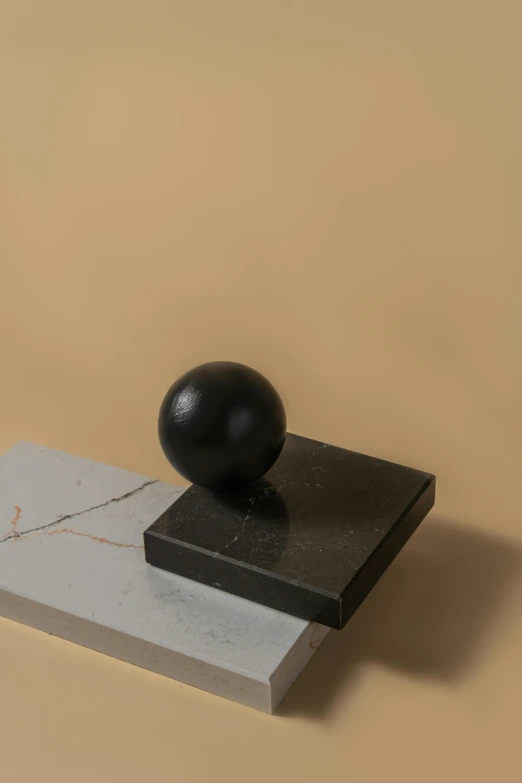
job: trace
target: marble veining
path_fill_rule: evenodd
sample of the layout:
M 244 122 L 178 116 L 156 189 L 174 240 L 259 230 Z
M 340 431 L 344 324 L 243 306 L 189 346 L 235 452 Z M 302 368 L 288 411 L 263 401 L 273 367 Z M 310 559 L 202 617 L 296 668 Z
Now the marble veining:
M 271 713 L 327 632 L 325 628 L 155 568 L 144 562 L 143 531 L 183 493 L 185 489 L 23 441 L 0 458 L 0 571 L 0 614 L 5 616 L 258 709 Z
M 216 493 L 194 485 L 170 506 L 145 533 L 145 555 L 151 564 L 281 610 L 337 629 L 341 629 L 434 504 L 435 476 L 425 472 L 289 433 L 280 457 L 264 478 L 240 491 Z
M 126 547 L 144 548 L 142 545 L 124 544 L 108 540 L 104 538 L 89 535 L 69 528 L 54 530 L 49 533 L 48 529 L 56 526 L 64 522 L 106 507 L 112 504 L 126 500 L 146 488 L 156 483 L 156 480 L 148 480 L 135 489 L 125 493 L 118 497 L 110 499 L 102 503 L 80 511 L 64 515 L 55 520 L 36 527 L 21 531 L 18 530 L 18 523 L 22 515 L 22 510 L 19 506 L 15 505 L 16 514 L 10 525 L 10 532 L 0 540 L 0 544 L 15 539 L 20 539 L 32 534 L 36 534 L 53 535 L 57 533 L 67 533 L 86 536 L 100 543 L 105 543 Z

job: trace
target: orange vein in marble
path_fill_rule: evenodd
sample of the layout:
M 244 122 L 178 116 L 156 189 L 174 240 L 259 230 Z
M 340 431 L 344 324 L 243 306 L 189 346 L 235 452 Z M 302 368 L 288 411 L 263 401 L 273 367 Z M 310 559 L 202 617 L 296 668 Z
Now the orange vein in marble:
M 315 626 L 312 632 L 309 644 L 310 648 L 315 650 L 316 649 L 320 646 L 322 641 L 324 637 L 322 635 L 318 637 L 316 635 L 315 639 L 314 636 L 317 632 L 318 631 L 317 626 Z
M 16 513 L 16 515 L 10 523 L 10 531 L 6 534 L 5 538 L 16 533 L 17 531 L 17 525 L 22 513 L 22 509 L 16 505 L 14 506 Z
M 72 529 L 63 528 L 65 529 L 59 529 L 48 533 L 47 535 L 51 536 L 66 533 L 88 538 L 95 542 L 116 546 L 122 548 L 131 548 L 144 549 L 143 545 L 137 545 L 115 542 L 103 537 L 94 536 L 87 533 L 76 531 Z

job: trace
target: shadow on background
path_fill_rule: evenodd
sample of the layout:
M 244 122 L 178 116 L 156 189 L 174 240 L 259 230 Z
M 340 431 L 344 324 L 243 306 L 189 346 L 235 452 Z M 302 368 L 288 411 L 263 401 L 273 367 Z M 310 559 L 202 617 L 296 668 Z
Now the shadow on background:
M 280 716 L 305 714 L 319 719 L 334 707 L 337 694 L 345 694 L 356 681 L 359 667 L 373 661 L 395 668 L 412 676 L 436 679 L 449 683 L 458 681 L 467 674 L 480 647 L 494 629 L 494 621 L 504 602 L 509 599 L 522 575 L 522 547 L 506 539 L 439 521 L 435 518 L 416 534 L 379 582 L 343 631 L 331 631 L 323 644 L 302 673 L 277 711 Z

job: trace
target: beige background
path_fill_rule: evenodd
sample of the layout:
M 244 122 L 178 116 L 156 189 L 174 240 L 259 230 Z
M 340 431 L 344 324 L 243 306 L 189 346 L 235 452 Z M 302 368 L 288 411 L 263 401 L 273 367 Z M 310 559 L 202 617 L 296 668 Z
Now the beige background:
M 437 472 L 439 479 L 438 507 L 342 634 L 332 632 L 275 717 L 267 717 L 6 621 L 0 621 L 0 778 L 7 783 L 34 781 L 267 781 L 519 781 L 522 680 L 521 370 L 522 129 L 520 3 L 455 0 L 340 2 L 109 0 L 5 0 L 0 6 L 0 343 L 3 375 L 0 390 L 0 446 L 3 450 L 22 437 L 172 481 L 176 479 L 160 452 L 155 433 L 157 409 L 166 388 L 179 373 L 199 361 L 221 358 L 243 361 L 265 372 L 284 395 L 291 430 Z

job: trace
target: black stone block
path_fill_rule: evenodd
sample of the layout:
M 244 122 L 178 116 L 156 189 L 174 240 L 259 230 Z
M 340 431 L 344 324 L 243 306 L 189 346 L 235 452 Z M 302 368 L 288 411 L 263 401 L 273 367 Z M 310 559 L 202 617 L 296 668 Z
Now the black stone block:
M 153 565 L 293 615 L 339 629 L 344 626 L 434 504 L 435 477 L 430 474 L 288 433 L 281 456 L 263 479 L 239 492 L 226 495 L 192 485 L 144 534 L 146 560 Z

